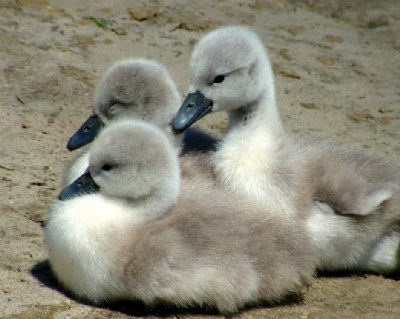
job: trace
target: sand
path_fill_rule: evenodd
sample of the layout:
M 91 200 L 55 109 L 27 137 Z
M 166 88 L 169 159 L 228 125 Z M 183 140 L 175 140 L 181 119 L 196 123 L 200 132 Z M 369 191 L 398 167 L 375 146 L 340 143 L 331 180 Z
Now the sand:
M 66 141 L 90 113 L 94 89 L 104 72 L 116 61 L 127 58 L 149 58 L 158 60 L 166 65 L 176 80 L 183 97 L 188 91 L 188 63 L 192 47 L 204 33 L 220 25 L 241 24 L 251 26 L 259 33 L 269 52 L 275 73 L 278 104 L 287 129 L 302 135 L 314 135 L 343 141 L 389 157 L 398 163 L 400 155 L 400 2 L 395 0 L 303 1 L 189 1 L 155 0 L 150 1 L 4 0 L 0 2 L 0 106 L 0 194 L 0 318 L 127 318 L 131 316 L 158 316 L 162 313 L 146 310 L 133 303 L 102 308 L 76 301 L 58 287 L 49 269 L 42 241 L 42 227 L 49 205 L 58 195 L 61 172 L 73 154 L 66 150 Z M 235 316 L 243 318 L 400 318 L 400 282 L 393 278 L 372 275 L 337 274 L 316 277 L 301 301 L 246 310 Z M 219 135 L 226 126 L 226 117 L 221 114 L 206 117 L 199 123 L 202 127 Z M 206 316 L 200 313 L 171 311 L 162 316 L 196 318 Z

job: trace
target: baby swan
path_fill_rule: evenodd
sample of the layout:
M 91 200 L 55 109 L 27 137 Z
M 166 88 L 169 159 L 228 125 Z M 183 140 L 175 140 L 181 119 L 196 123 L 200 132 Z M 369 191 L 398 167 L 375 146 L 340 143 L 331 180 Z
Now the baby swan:
M 315 258 L 312 242 L 306 233 L 304 225 L 273 213 L 269 213 L 246 201 L 234 193 L 223 190 L 201 175 L 180 180 L 177 154 L 170 141 L 161 130 L 145 122 L 133 121 L 120 121 L 105 127 L 90 149 L 89 172 L 62 191 L 58 200 L 51 206 L 45 230 L 45 242 L 48 248 L 50 265 L 59 281 L 77 296 L 96 302 L 124 299 L 140 300 L 147 304 L 162 302 L 181 307 L 193 306 L 212 307 L 223 313 L 234 312 L 247 305 L 259 302 L 277 301 L 289 293 L 298 292 L 308 284 L 313 274 Z
M 354 149 L 331 143 L 308 139 L 300 139 L 287 133 L 284 128 L 276 104 L 273 74 L 266 51 L 257 35 L 249 29 L 241 27 L 224 27 L 209 33 L 195 46 L 190 63 L 191 92 L 184 101 L 172 124 L 174 130 L 183 131 L 197 120 L 210 112 L 227 111 L 229 115 L 229 127 L 225 137 L 218 146 L 212 161 L 215 174 L 220 183 L 229 189 L 240 191 L 253 200 L 261 201 L 265 207 L 273 207 L 292 216 L 305 217 L 318 247 L 320 268 L 325 270 L 352 269 L 372 270 L 379 272 L 393 271 L 399 267 L 398 244 L 393 244 L 400 236 L 393 232 L 400 220 L 400 169 L 384 160 Z M 382 258 L 382 249 L 386 252 L 387 258 Z M 387 241 L 385 233 L 390 234 Z
M 109 68 L 102 78 L 96 89 L 93 105 L 93 113 L 81 126 L 68 141 L 67 148 L 72 151 L 92 142 L 103 127 L 113 121 L 126 118 L 138 119 L 147 121 L 166 131 L 170 131 L 169 123 L 181 100 L 180 95 L 172 78 L 164 66 L 152 60 L 129 59 L 118 62 Z M 67 186 L 84 173 L 88 166 L 88 151 L 84 150 L 72 159 L 63 174 L 62 186 Z M 180 139 L 177 134 L 175 138 L 170 134 L 170 138 L 175 140 L 178 149 L 180 144 Z
M 264 48 L 257 36 L 249 30 L 241 27 L 226 27 L 207 34 L 197 45 L 193 51 L 190 66 L 191 85 L 189 94 L 176 115 L 172 124 L 174 131 L 182 132 L 197 120 L 210 112 L 229 111 L 229 128 L 213 157 L 213 168 L 218 179 L 227 188 L 240 191 L 252 198 L 292 216 L 302 214 L 310 205 L 309 194 L 305 193 L 307 189 L 304 185 L 307 181 L 301 158 L 294 158 L 291 153 L 293 146 L 284 129 L 276 105 L 272 70 Z
M 152 124 L 169 133 L 168 137 L 175 142 L 177 151 L 185 154 L 192 151 L 204 152 L 214 148 L 216 139 L 205 133 L 195 129 L 191 130 L 184 134 L 183 140 L 181 135 L 172 134 L 169 123 L 181 103 L 181 98 L 175 83 L 166 68 L 159 63 L 151 60 L 130 60 L 122 61 L 115 64 L 106 72 L 98 86 L 95 92 L 93 113 L 82 125 L 70 139 L 67 145 L 68 150 L 74 150 L 92 142 L 103 127 L 114 121 L 124 119 L 134 119 L 143 120 Z M 71 183 L 85 171 L 88 165 L 88 154 L 84 151 L 72 160 L 65 171 L 62 185 L 65 186 Z
M 93 113 L 81 126 L 68 141 L 67 148 L 70 150 L 74 150 L 83 146 L 93 141 L 102 127 L 116 120 L 129 118 L 147 121 L 160 128 L 166 131 L 170 130 L 169 123 L 181 101 L 181 98 L 175 83 L 166 68 L 159 63 L 151 60 L 130 59 L 119 62 L 110 67 L 101 80 L 96 89 L 94 100 Z

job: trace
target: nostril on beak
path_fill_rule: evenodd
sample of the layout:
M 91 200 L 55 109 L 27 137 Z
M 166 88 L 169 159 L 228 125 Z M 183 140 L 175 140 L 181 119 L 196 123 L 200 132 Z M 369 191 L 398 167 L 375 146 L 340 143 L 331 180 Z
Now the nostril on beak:
M 192 102 L 191 102 L 187 104 L 186 108 L 189 109 L 193 108 L 194 107 L 194 103 Z

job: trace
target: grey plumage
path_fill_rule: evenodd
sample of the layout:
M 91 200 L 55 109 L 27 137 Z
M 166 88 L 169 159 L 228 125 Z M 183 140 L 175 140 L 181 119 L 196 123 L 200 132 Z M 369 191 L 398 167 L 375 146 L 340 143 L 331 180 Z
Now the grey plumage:
M 193 111 L 197 105 L 183 105 L 175 118 L 187 119 L 189 114 L 195 115 L 186 122 L 192 123 L 196 116 L 210 112 L 227 111 L 229 116 L 229 127 L 224 138 L 218 146 L 212 160 L 212 169 L 218 181 L 225 187 L 242 193 L 250 199 L 284 214 L 305 219 L 319 251 L 319 268 L 326 270 L 347 269 L 367 270 L 383 273 L 395 271 L 399 268 L 399 242 L 397 230 L 400 218 L 400 187 L 399 166 L 389 163 L 385 160 L 354 148 L 316 139 L 301 139 L 286 132 L 276 105 L 273 73 L 266 51 L 257 35 L 247 27 L 222 27 L 207 34 L 194 48 L 190 64 L 190 91 L 203 101 L 197 112 Z M 184 120 L 174 122 L 175 129 L 186 128 Z
M 182 307 L 189 306 L 201 306 L 214 307 L 221 312 L 227 313 L 236 311 L 246 305 L 264 301 L 270 302 L 279 300 L 288 294 L 301 291 L 311 280 L 315 263 L 315 255 L 313 245 L 305 230 L 304 222 L 296 222 L 275 212 L 266 210 L 235 193 L 217 185 L 211 178 L 197 174 L 188 174 L 179 182 L 178 160 L 171 144 L 161 131 L 145 123 L 122 121 L 108 126 L 95 141 L 90 151 L 89 170 L 95 182 L 100 187 L 100 193 L 84 195 L 64 201 L 57 201 L 51 208 L 45 231 L 45 240 L 49 250 L 49 258 L 53 271 L 62 283 L 75 294 L 95 302 L 118 299 L 139 299 L 148 304 L 155 304 L 161 301 Z M 180 161 L 190 167 L 193 157 L 186 156 Z
M 114 65 L 106 72 L 96 90 L 94 101 L 94 113 L 99 115 L 103 121 L 105 125 L 117 119 L 124 119 L 129 118 L 143 120 L 152 123 L 152 124 L 165 130 L 169 130 L 169 123 L 181 101 L 181 99 L 175 83 L 165 67 L 159 63 L 149 60 L 125 60 Z
M 172 134 L 169 124 L 181 102 L 181 98 L 175 83 L 168 71 L 163 65 L 155 61 L 149 60 L 123 60 L 115 64 L 107 70 L 96 89 L 94 100 L 93 114 L 100 118 L 104 126 L 116 121 L 126 119 L 136 119 L 146 121 L 158 127 L 168 133 L 167 136 L 174 142 L 177 151 L 183 154 L 197 152 L 205 152 L 214 148 L 217 140 L 213 137 L 197 129 L 193 129 L 186 134 L 178 135 Z M 65 186 L 69 184 L 82 174 L 87 169 L 87 150 L 84 150 L 69 163 L 64 173 L 61 185 Z

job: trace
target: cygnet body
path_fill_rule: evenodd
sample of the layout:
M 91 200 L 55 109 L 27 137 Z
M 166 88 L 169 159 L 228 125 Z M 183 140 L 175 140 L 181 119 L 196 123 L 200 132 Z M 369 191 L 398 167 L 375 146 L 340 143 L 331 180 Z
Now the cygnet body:
M 119 62 L 112 66 L 105 74 L 96 89 L 94 100 L 93 114 L 88 118 L 70 139 L 67 146 L 71 151 L 92 142 L 102 128 L 112 122 L 123 119 L 137 119 L 146 121 L 169 133 L 167 136 L 175 143 L 177 151 L 185 154 L 192 151 L 203 152 L 213 148 L 216 141 L 212 136 L 198 130 L 192 130 L 183 136 L 172 134 L 169 123 L 181 103 L 181 98 L 175 83 L 168 71 L 164 66 L 157 62 L 150 60 L 131 59 Z M 65 186 L 71 183 L 87 169 L 88 154 L 86 149 L 71 161 L 63 177 L 62 185 Z
M 227 111 L 229 115 L 229 128 L 213 156 L 213 170 L 219 182 L 227 188 L 241 192 L 251 199 L 278 210 L 283 214 L 307 218 L 310 231 L 319 249 L 319 268 L 326 270 L 346 269 L 371 270 L 380 272 L 393 271 L 397 266 L 397 259 L 384 266 L 372 266 L 381 252 L 375 251 L 377 241 L 385 242 L 386 232 L 391 234 L 388 246 L 393 246 L 392 230 L 399 224 L 399 187 L 400 183 L 399 169 L 383 160 L 357 150 L 346 148 L 336 144 L 312 140 L 300 139 L 287 133 L 283 126 L 276 104 L 273 73 L 266 51 L 257 35 L 249 29 L 241 27 L 224 27 L 209 33 L 194 48 L 190 64 L 191 85 L 189 94 L 175 117 L 173 128 L 177 131 L 183 131 L 198 119 L 210 112 Z M 397 255 L 391 250 L 390 255 Z
M 314 247 L 305 230 L 304 224 L 293 222 L 285 216 L 267 212 L 232 192 L 220 188 L 201 175 L 187 177 L 180 181 L 178 159 L 174 148 L 163 132 L 147 123 L 135 121 L 122 121 L 107 126 L 91 146 L 89 158 L 89 172 L 61 192 L 60 197 L 51 207 L 45 230 L 45 242 L 48 248 L 50 264 L 56 276 L 64 286 L 78 296 L 96 302 L 124 299 L 138 299 L 147 304 L 157 304 L 160 300 L 179 307 L 194 306 L 214 307 L 221 312 L 234 312 L 248 304 L 280 300 L 289 293 L 299 292 L 312 278 L 315 261 Z

